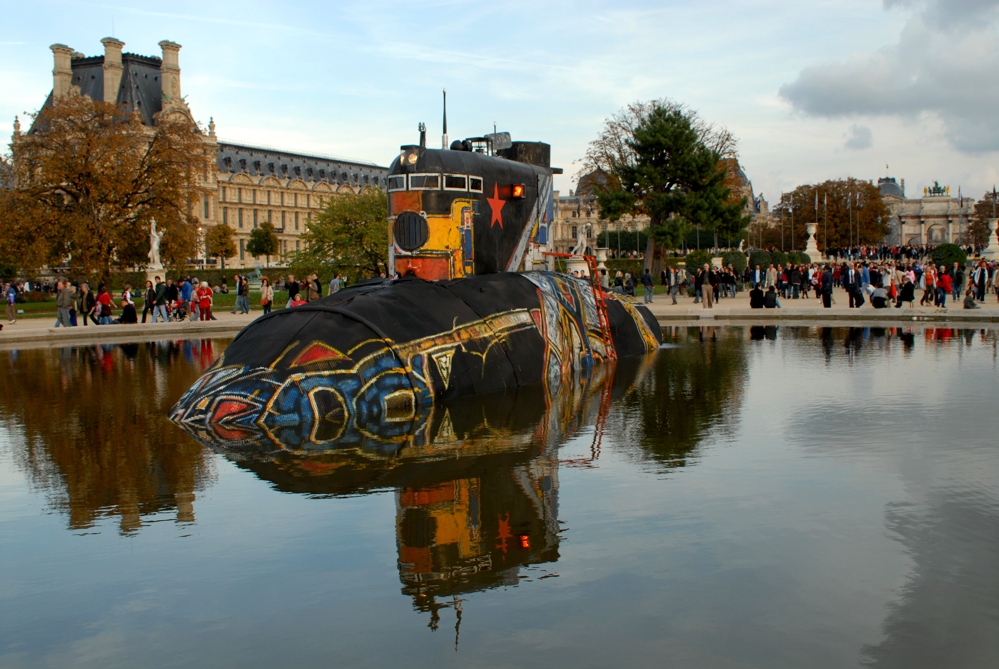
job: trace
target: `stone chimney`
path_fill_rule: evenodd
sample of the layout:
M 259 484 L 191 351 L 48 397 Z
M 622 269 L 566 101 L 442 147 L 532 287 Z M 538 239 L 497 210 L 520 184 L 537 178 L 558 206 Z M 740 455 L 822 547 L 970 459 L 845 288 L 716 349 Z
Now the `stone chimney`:
M 104 87 L 103 98 L 104 102 L 113 103 L 117 102 L 123 69 L 122 60 L 122 50 L 124 43 L 112 37 L 105 37 L 101 41 L 105 48 L 105 53 L 103 67 L 103 81 Z
M 64 96 L 70 91 L 72 78 L 71 57 L 74 52 L 67 46 L 60 44 L 54 44 L 50 46 L 54 56 L 53 83 L 53 97 L 58 98 Z
M 163 99 L 164 103 L 172 99 L 182 99 L 179 62 L 178 57 L 181 45 L 165 40 L 158 43 L 162 50 L 161 82 Z

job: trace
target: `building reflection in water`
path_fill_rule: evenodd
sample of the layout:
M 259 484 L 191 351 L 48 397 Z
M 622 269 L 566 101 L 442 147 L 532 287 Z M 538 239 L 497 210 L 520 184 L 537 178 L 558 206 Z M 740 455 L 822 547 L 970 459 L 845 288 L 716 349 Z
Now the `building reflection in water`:
M 570 381 L 558 392 L 549 392 L 541 384 L 497 395 L 465 398 L 421 413 L 406 435 L 400 435 L 389 425 L 383 434 L 371 434 L 361 446 L 339 447 L 334 443 L 274 443 L 265 431 L 244 442 L 211 440 L 201 431 L 193 436 L 281 491 L 329 497 L 393 490 L 396 501 L 395 528 L 402 593 L 412 598 L 414 609 L 428 615 L 430 628 L 438 629 L 442 609 L 454 609 L 457 643 L 464 594 L 519 583 L 522 567 L 556 562 L 559 556 L 558 490 L 559 446 L 588 425 L 602 431 L 610 405 L 630 391 L 652 365 L 655 356 L 600 367 L 590 375 Z
M 52 508 L 68 517 L 68 526 L 75 531 L 93 527 L 102 518 L 116 518 L 121 533 L 137 532 L 149 516 L 175 510 L 177 522 L 194 522 L 196 492 L 211 481 L 213 475 L 203 449 L 174 428 L 164 417 L 171 404 L 212 363 L 215 353 L 211 340 L 114 345 L 98 345 L 52 350 L 5 351 L 9 364 L 0 374 L 0 404 L 14 462 L 25 471 L 32 485 L 46 494 Z

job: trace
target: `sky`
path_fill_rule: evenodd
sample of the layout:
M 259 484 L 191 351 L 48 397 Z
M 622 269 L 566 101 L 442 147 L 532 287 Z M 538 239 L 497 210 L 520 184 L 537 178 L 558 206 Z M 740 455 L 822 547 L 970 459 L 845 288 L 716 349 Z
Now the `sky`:
M 126 43 L 125 52 L 160 56 L 159 40 L 181 43 L 182 88 L 195 117 L 206 125 L 214 117 L 220 139 L 349 158 L 387 166 L 402 145 L 418 141 L 417 123 L 426 122 L 432 143 L 441 133 L 441 91 L 448 90 L 448 129 L 451 140 L 505 129 L 516 139 L 550 142 L 553 162 L 566 171 L 555 183 L 564 194 L 573 188 L 580 161 L 606 118 L 631 102 L 665 97 L 688 105 L 704 119 L 735 133 L 741 162 L 756 191 L 772 203 L 798 185 L 848 177 L 871 180 L 887 175 L 906 180 L 906 194 L 914 198 L 935 181 L 978 199 L 999 180 L 997 173 L 999 88 L 992 78 L 999 69 L 999 0 L 715 0 L 651 2 L 476 2 L 429 0 L 415 3 L 323 2 L 187 2 L 148 4 L 49 0 L 21 3 L 4 0 L 0 44 L 0 118 L 7 138 L 15 115 L 38 110 L 52 87 L 52 43 L 63 43 L 89 56 L 104 53 L 99 39 L 111 35 Z

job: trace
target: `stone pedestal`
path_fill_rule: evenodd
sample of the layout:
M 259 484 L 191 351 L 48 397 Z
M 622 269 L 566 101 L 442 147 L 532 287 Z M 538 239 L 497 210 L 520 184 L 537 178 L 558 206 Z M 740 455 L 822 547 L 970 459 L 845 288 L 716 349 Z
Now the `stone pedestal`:
M 982 257 L 988 260 L 994 260 L 999 259 L 999 240 L 997 240 L 996 230 L 999 219 L 991 219 L 986 221 L 986 223 L 989 228 L 989 243 L 986 249 L 981 253 Z
M 567 270 L 568 274 L 572 274 L 577 271 L 581 277 L 589 277 L 589 269 L 585 259 L 583 256 L 572 256 L 574 257 L 565 258 Z
M 817 264 L 823 257 L 817 246 L 815 235 L 818 225 L 817 223 L 808 223 L 805 227 L 808 236 L 804 253 L 809 256 L 810 261 Z

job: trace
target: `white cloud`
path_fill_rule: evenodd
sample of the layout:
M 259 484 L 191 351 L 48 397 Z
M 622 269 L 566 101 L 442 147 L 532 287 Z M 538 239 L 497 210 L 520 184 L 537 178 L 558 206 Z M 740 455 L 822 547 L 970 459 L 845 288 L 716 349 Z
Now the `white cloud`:
M 914 0 L 889 0 L 889 5 L 921 5 L 924 10 L 909 19 L 896 44 L 871 52 L 856 54 L 845 60 L 825 62 L 802 69 L 796 80 L 781 87 L 780 94 L 795 109 L 811 116 L 833 118 L 884 117 L 909 118 L 927 113 L 939 118 L 950 144 L 961 152 L 973 154 L 999 150 L 999 127 L 994 122 L 995 110 L 999 104 L 999 88 L 991 83 L 999 66 L 999 51 L 994 47 L 999 35 L 999 0 L 958 0 L 969 9 L 962 21 L 974 16 L 975 22 L 961 24 L 961 30 L 953 29 L 955 19 L 944 19 L 956 10 L 939 2 L 918 2 Z
M 864 150 L 872 147 L 873 143 L 873 134 L 869 127 L 854 124 L 850 127 L 848 136 L 843 147 L 849 150 Z

